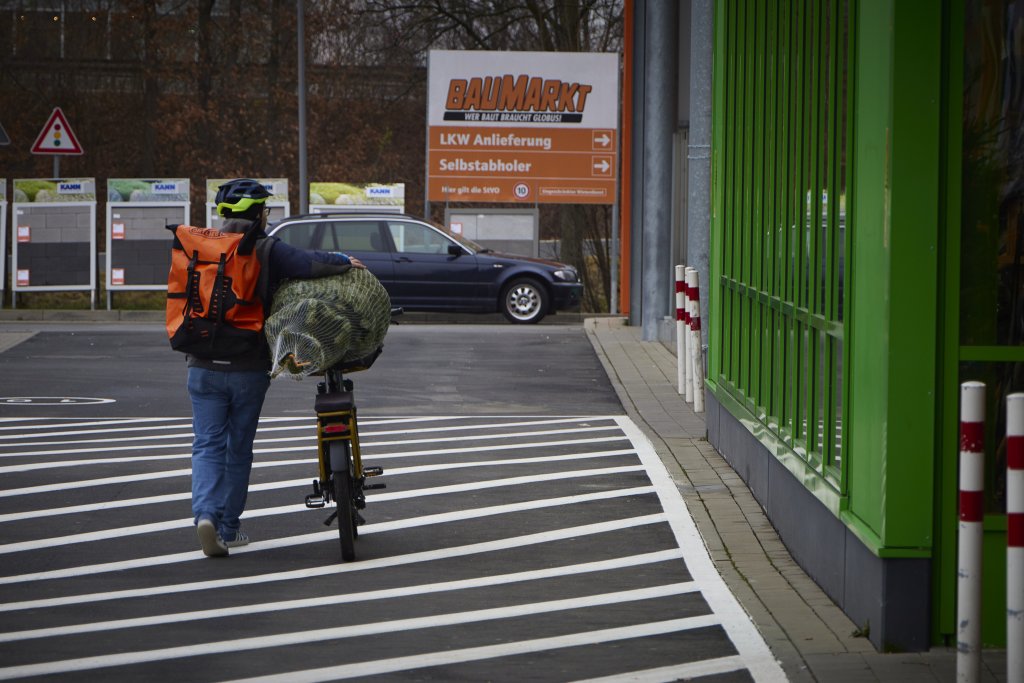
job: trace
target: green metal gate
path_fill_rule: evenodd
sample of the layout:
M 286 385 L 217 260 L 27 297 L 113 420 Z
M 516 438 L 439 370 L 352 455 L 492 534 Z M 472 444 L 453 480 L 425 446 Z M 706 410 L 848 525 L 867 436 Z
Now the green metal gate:
M 715 103 L 714 155 L 712 257 L 712 334 L 720 343 L 709 346 L 709 377 L 718 398 L 758 420 L 762 442 L 776 442 L 775 454 L 803 479 L 807 467 L 817 475 L 822 485 L 815 492 L 838 515 L 838 494 L 843 490 L 844 358 L 844 264 L 847 251 L 847 162 L 850 146 L 851 20 L 847 0 L 755 2 L 731 0 L 717 3 Z

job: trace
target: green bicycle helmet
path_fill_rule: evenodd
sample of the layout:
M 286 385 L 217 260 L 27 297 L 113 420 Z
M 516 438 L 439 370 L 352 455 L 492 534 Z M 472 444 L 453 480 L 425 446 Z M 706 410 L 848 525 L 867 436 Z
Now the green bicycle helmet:
M 223 217 L 238 217 L 254 219 L 258 217 L 264 206 L 267 198 L 271 196 L 267 189 L 259 181 L 249 178 L 239 178 L 227 182 L 219 186 L 215 201 L 217 213 Z

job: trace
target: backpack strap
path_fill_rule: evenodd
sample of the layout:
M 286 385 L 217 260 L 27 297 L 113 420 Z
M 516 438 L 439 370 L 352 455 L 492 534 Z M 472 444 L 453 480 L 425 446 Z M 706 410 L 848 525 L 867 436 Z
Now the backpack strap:
M 248 228 L 244 231 L 242 240 L 240 241 L 237 249 L 237 253 L 243 256 L 247 256 L 251 254 L 258 240 L 265 234 L 262 228 L 262 220 L 257 220 L 252 222 Z
M 187 280 L 186 289 L 183 295 L 186 301 L 183 311 L 183 317 L 187 319 L 192 311 L 203 313 L 203 307 L 202 302 L 199 292 L 200 275 L 195 272 L 196 265 L 198 261 L 198 252 L 197 250 L 191 255 L 187 269 Z

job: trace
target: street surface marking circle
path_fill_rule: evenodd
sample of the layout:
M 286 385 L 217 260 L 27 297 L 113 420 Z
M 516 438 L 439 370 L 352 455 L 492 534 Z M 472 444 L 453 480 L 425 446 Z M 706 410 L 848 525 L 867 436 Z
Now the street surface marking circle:
M 17 405 L 40 406 L 71 405 L 90 405 L 110 403 L 116 402 L 116 399 L 104 398 L 82 397 L 0 397 L 0 405 Z

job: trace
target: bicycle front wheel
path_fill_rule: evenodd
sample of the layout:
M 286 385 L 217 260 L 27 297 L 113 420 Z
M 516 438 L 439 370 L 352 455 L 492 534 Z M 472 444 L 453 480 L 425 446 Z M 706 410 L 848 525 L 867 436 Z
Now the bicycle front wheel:
M 354 486 L 353 467 L 349 441 L 334 441 L 329 444 L 333 475 L 334 497 L 337 508 L 337 518 L 342 558 L 346 561 L 351 561 L 355 559 L 355 550 L 354 546 L 356 521 L 354 499 Z

